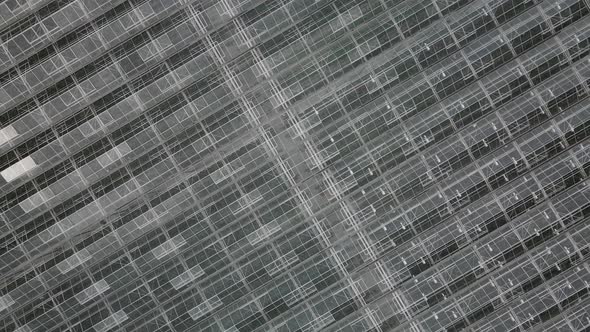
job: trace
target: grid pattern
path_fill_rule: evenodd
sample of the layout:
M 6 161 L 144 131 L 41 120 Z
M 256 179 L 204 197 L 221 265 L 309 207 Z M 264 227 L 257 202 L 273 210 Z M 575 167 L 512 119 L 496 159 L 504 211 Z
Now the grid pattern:
M 0 331 L 229 331 L 233 332 L 390 331 L 590 331 L 590 98 L 590 0 L 0 0 Z

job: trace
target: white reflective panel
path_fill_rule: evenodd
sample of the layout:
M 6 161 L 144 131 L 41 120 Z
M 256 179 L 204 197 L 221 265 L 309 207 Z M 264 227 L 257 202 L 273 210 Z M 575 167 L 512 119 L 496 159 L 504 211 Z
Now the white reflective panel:
M 64 233 L 64 231 L 60 222 L 57 223 L 51 226 L 46 230 L 40 234 L 39 233 L 39 238 L 40 238 L 42 242 L 47 243 Z
M 340 17 L 340 16 L 333 18 L 329 23 L 328 23 L 333 33 L 334 33 L 340 30 L 345 26 L 343 22 Z
M 83 99 L 83 91 L 77 84 L 75 87 L 67 91 L 59 97 L 63 100 L 64 105 L 69 106 Z
M 0 171 L 0 175 L 7 181 L 5 182 L 10 182 L 20 177 L 26 173 L 34 169 L 37 165 L 30 155 L 25 158 L 14 164 L 1 172 Z
M 219 297 L 215 295 L 211 298 L 191 309 L 188 312 L 190 316 L 193 320 L 197 320 L 198 319 L 209 312 L 222 305 L 223 304 L 219 298 Z
M 321 329 L 331 323 L 335 321 L 334 316 L 330 313 L 332 312 L 327 312 L 313 320 L 310 327 L 314 331 L 320 330 Z
M 158 219 L 158 217 L 157 213 L 153 210 L 150 210 L 145 213 L 135 218 L 133 222 L 138 229 L 141 229 L 147 226 Z
M 372 38 L 358 45 L 358 51 L 362 57 L 363 56 L 364 56 L 379 48 L 382 45 L 377 37 L 372 37 Z
M 222 182 L 230 176 L 243 168 L 243 166 L 238 169 L 234 171 L 231 165 L 224 165 L 210 175 L 216 185 Z
M 57 264 L 57 266 L 61 273 L 64 274 L 79 266 L 90 259 L 92 256 L 86 248 L 80 251 L 67 258 L 63 261 Z
M 140 56 L 143 61 L 147 61 L 154 57 L 158 54 L 158 49 L 155 43 L 154 42 L 150 42 L 141 48 L 137 50 Z
M 204 272 L 201 267 L 197 265 L 197 266 L 194 267 L 182 273 L 176 277 L 170 280 L 170 282 L 174 288 L 175 289 L 177 290 L 181 288 L 204 274 Z
M 8 142 L 14 138 L 18 136 L 18 134 L 15 129 L 12 125 L 10 125 L 0 130 L 0 146 Z
M 168 34 L 163 34 L 163 35 L 157 38 L 154 42 L 157 46 L 160 53 L 164 52 L 166 50 L 172 46 L 173 46 L 172 42 L 169 37 Z
M 159 246 L 153 249 L 152 250 L 153 255 L 157 258 L 155 259 L 160 259 L 169 254 L 173 252 L 182 246 L 186 243 L 185 239 L 180 235 L 177 236 L 163 243 Z
M 135 11 L 140 18 L 144 20 L 146 20 L 150 18 L 155 15 L 155 11 L 154 10 L 149 2 L 146 2 L 140 6 L 135 9 Z
M 97 160 L 103 168 L 108 166 L 123 157 L 127 154 L 131 152 L 131 149 L 127 143 L 128 142 L 123 142 L 117 146 L 107 151 L 98 157 L 97 156 Z
M 127 142 L 122 142 L 122 143 L 116 146 L 117 151 L 120 157 L 124 157 L 125 156 L 129 153 L 133 151 Z
M 264 225 L 257 230 L 249 234 L 247 237 L 248 240 L 251 245 L 255 245 L 260 242 L 269 237 L 280 230 L 280 226 L 278 224 L 276 220 Z
M 97 160 L 102 167 L 104 168 L 108 166 L 117 160 L 118 160 L 119 156 L 116 147 L 107 151 L 97 158 Z
M 14 330 L 14 332 L 30 332 L 32 331 L 30 327 L 28 325 L 24 325 Z
M 28 212 L 41 205 L 46 203 L 50 200 L 55 196 L 50 188 L 47 187 L 42 190 L 36 193 L 20 203 L 19 202 L 19 206 L 26 212 Z
M 291 251 L 283 256 L 276 259 L 269 264 L 265 266 L 267 273 L 272 276 L 279 273 L 282 270 L 287 268 L 293 264 L 299 261 L 299 259 L 295 252 Z
M 10 96 L 6 90 L 7 89 L 1 88 L 0 89 L 0 105 L 4 108 L 5 105 L 10 104 L 14 101 L 12 99 Z
M 283 296 L 283 300 L 287 305 L 291 305 L 297 302 L 302 298 L 304 298 L 310 294 L 315 293 L 317 290 L 316 286 L 311 281 L 299 286 L 295 289 Z
M 155 82 L 155 85 L 160 89 L 161 93 L 164 93 L 172 89 L 176 86 L 176 82 L 174 78 L 174 75 L 175 74 L 171 73 L 164 76 Z
M 238 213 L 262 200 L 263 198 L 258 189 L 256 189 L 252 191 L 244 194 L 243 196 L 230 206 L 230 208 L 234 214 Z
M 15 303 L 15 302 L 10 295 L 6 294 L 8 295 L 0 296 L 0 312 L 8 308 Z
M 75 299 L 76 298 L 80 304 L 84 304 L 92 299 L 111 288 L 105 280 L 100 280 L 87 288 L 83 290 L 79 293 L 75 295 Z
M 96 332 L 104 332 L 109 330 L 127 320 L 128 318 L 127 314 L 122 310 L 120 310 L 103 320 L 93 326 Z
M 362 17 L 363 14 L 361 9 L 359 5 L 356 5 L 345 12 L 341 14 L 341 18 L 345 24 L 349 24 Z

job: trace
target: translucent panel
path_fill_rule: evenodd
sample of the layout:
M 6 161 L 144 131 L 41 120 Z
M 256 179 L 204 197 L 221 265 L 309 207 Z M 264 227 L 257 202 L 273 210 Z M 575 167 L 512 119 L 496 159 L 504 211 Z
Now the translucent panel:
M 91 258 L 92 254 L 85 249 L 81 250 L 58 264 L 58 268 L 62 274 L 64 274 L 70 271 L 83 263 Z
M 169 240 L 158 247 L 154 248 L 152 252 L 157 259 L 160 259 L 174 251 L 186 243 L 186 242 L 183 237 L 179 235 L 179 236 L 176 237 Z
M 494 105 L 499 106 L 504 104 L 526 91 L 531 86 L 526 76 L 520 67 L 515 67 L 509 66 L 507 67 L 503 67 L 487 76 L 483 80 L 483 84 Z
M 556 223 L 558 219 L 555 215 L 549 208 L 544 206 L 529 212 L 524 215 L 521 220 L 522 224 L 519 224 L 516 230 L 519 235 L 522 239 L 527 239 L 533 237 L 537 237 L 541 236 L 541 232 L 544 232 L 550 227 Z
M 267 37 L 274 36 L 276 32 L 280 31 L 287 27 L 289 14 L 284 8 L 279 8 L 274 11 L 270 12 L 264 12 L 263 18 L 248 26 L 247 31 L 255 40 L 265 40 Z
M 559 31 L 566 27 L 588 13 L 588 7 L 579 1 L 577 0 L 567 0 L 560 3 L 551 5 L 546 5 L 543 9 L 548 17 L 550 17 L 551 22 L 555 30 Z
M 462 47 L 474 40 L 477 39 L 496 26 L 492 16 L 484 6 L 468 6 L 465 11 L 465 13 L 461 13 L 460 17 L 452 17 L 450 27 L 458 42 Z M 445 10 L 441 8 L 441 10 Z
M 585 190 L 583 190 L 584 186 L 583 184 L 579 184 L 569 189 L 558 198 L 556 198 L 555 206 L 555 210 L 564 222 L 570 223 L 579 220 L 584 216 L 582 212 L 588 202 L 587 198 L 590 194 Z
M 100 280 L 76 295 L 76 299 L 81 303 L 79 304 L 83 304 L 89 301 L 93 298 L 100 295 L 109 289 L 110 289 L 110 287 L 106 281 L 102 280 Z
M 438 18 L 438 11 L 432 2 L 428 1 L 416 1 L 418 2 L 407 3 L 405 2 L 395 7 L 395 15 L 394 19 L 398 24 L 401 30 L 404 35 L 411 35 L 423 29 Z
M 269 237 L 273 234 L 279 231 L 280 229 L 276 222 L 274 222 L 263 226 L 254 232 L 247 236 L 247 238 L 250 244 L 255 245 L 260 242 Z
M 553 129 L 549 126 L 543 126 L 535 129 L 529 136 L 519 140 L 517 142 L 523 154 L 529 161 L 530 165 L 535 165 L 554 155 L 562 149 L 561 142 L 559 142 L 559 135 L 555 129 Z
M 452 122 L 443 111 L 437 109 L 430 112 L 423 112 L 408 120 L 405 124 L 408 131 L 408 135 L 414 139 L 415 145 L 422 149 L 424 149 L 429 146 L 438 142 L 451 134 L 454 130 L 452 127 Z
M 1 311 L 2 311 L 8 308 L 15 303 L 15 302 L 10 295 L 5 295 L 0 298 L 0 307 Z
M 93 328 L 98 332 L 108 331 L 109 330 L 122 323 L 128 319 L 127 315 L 123 310 L 116 312 L 110 316 L 94 325 Z
M 456 54 L 444 60 L 427 73 L 431 82 L 434 86 L 440 98 L 445 98 L 461 89 L 471 83 L 475 78 L 469 65 L 460 54 Z
M 590 32 L 590 27 L 587 22 L 583 21 L 577 22 L 570 26 L 566 27 L 560 36 L 558 37 L 566 49 L 572 60 L 572 61 L 576 61 L 584 57 L 590 51 L 588 43 L 588 39 Z
M 507 128 L 513 136 L 517 136 L 537 125 L 541 122 L 546 119 L 548 115 L 543 106 L 542 102 L 540 102 L 536 96 L 526 95 L 508 104 L 505 105 L 501 111 L 501 117 L 506 125 Z

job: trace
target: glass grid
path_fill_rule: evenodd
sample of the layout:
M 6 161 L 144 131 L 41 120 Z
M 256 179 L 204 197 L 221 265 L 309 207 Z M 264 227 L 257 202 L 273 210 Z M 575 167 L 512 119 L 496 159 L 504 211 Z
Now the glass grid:
M 0 268 L 12 278 L 0 291 L 0 317 L 25 330 L 148 329 L 222 331 L 409 330 L 537 328 L 558 315 L 569 324 L 579 324 L 567 309 L 586 297 L 590 272 L 584 263 L 587 257 L 588 171 L 587 60 L 587 5 L 582 1 L 493 1 L 485 4 L 468 1 L 408 1 L 394 5 L 387 1 L 221 1 L 214 3 L 175 2 L 170 9 L 161 1 L 129 1 L 104 17 L 77 15 L 71 22 L 65 8 L 86 6 L 86 2 L 61 3 L 53 12 L 41 9 L 4 43 L 9 53 L 21 36 L 39 52 L 10 56 L 25 60 L 2 86 L 4 125 L 13 127 L 0 149 L 7 160 L 3 169 L 16 170 L 19 160 L 32 157 L 35 167 L 12 181 L 0 183 L 6 193 L 2 199 Z M 86 24 L 45 50 L 37 40 L 53 35 L 45 24 L 60 14 L 61 33 Z M 75 48 L 93 40 L 104 55 Z M 15 270 L 34 258 L 37 263 L 24 270 Z M 13 108 L 25 100 L 33 107 Z

